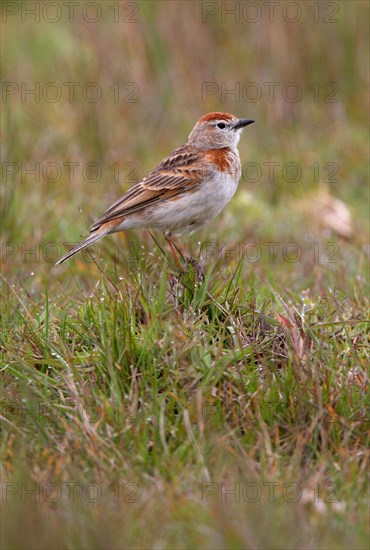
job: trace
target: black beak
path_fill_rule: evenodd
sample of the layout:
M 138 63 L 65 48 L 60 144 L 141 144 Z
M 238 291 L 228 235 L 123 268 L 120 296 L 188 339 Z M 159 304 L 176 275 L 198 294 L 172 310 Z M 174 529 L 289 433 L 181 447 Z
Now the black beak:
M 239 119 L 235 125 L 234 128 L 234 130 L 236 130 L 251 124 L 255 122 L 254 120 L 250 119 Z

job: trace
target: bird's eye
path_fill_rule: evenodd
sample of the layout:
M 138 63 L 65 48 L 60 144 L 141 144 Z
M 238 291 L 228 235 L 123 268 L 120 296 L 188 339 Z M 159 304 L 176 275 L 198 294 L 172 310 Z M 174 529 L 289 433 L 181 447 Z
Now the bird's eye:
M 226 125 L 223 123 L 218 123 L 217 126 L 218 128 L 223 129 L 224 129 Z

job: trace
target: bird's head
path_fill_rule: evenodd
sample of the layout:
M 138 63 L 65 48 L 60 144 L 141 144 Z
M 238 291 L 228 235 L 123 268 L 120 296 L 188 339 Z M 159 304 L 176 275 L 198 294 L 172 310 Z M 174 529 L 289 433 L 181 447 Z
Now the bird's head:
M 244 127 L 254 122 L 254 120 L 241 118 L 240 119 L 231 114 L 220 112 L 214 112 L 202 116 L 198 121 L 191 132 L 188 139 L 188 143 L 201 149 L 219 149 L 229 147 L 237 147 L 241 133 Z

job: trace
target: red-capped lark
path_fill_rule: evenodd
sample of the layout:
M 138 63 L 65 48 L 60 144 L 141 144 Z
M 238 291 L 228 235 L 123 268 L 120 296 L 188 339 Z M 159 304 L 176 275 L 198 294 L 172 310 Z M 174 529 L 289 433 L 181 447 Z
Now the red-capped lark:
M 255 121 L 250 119 L 240 118 L 224 112 L 212 112 L 201 117 L 192 130 L 186 143 L 172 152 L 157 167 L 110 206 L 103 216 L 92 225 L 89 236 L 74 247 L 57 262 L 58 265 L 108 234 L 134 228 L 144 228 L 163 231 L 169 241 L 174 236 L 190 234 L 200 229 L 220 213 L 233 196 L 237 188 L 241 173 L 241 164 L 237 147 L 243 128 Z

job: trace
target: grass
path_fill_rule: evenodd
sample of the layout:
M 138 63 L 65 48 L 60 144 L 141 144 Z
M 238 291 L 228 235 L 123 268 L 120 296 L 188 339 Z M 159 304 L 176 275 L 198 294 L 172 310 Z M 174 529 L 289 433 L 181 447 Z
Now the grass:
M 14 524 L 26 522 L 22 536 L 33 549 L 60 545 L 66 528 L 69 534 L 65 547 L 146 547 L 154 543 L 167 547 L 212 546 L 245 547 L 253 536 L 258 547 L 307 546 L 363 547 L 366 536 L 366 407 L 368 351 L 367 299 L 360 293 L 352 298 L 334 289 L 312 300 L 304 293 L 287 292 L 252 275 L 243 278 L 243 262 L 232 267 L 212 266 L 204 283 L 195 282 L 194 272 L 179 276 L 168 258 L 142 255 L 137 271 L 126 274 L 123 269 L 97 276 L 94 290 L 52 301 L 48 292 L 43 293 L 43 304 L 10 290 L 7 301 L 9 314 L 4 377 L 4 480 L 8 491 L 6 532 L 9 547 L 18 547 Z M 98 492 L 96 504 L 89 502 L 89 495 L 80 494 L 90 483 Z M 40 503 L 35 503 L 36 496 L 23 494 L 26 487 L 40 492 Z M 264 531 L 263 522 L 274 522 L 276 533 Z M 70 504 L 68 486 L 77 484 Z M 51 520 L 45 530 L 43 517 Z
M 306 10 L 301 24 L 289 24 L 280 17 L 263 27 L 216 17 L 204 24 L 198 3 L 139 3 L 138 24 L 113 25 L 106 10 L 100 24 L 93 27 L 79 16 L 73 24 L 25 23 L 19 34 L 20 19 L 8 18 L 3 39 L 3 81 L 16 83 L 99 82 L 104 92 L 101 102 L 89 103 L 79 96 L 73 101 L 23 101 L 19 92 L 2 103 L 3 162 L 11 163 L 2 188 L 1 327 L 1 545 L 4 549 L 159 548 L 367 548 L 368 539 L 368 375 L 369 353 L 368 182 L 367 83 L 364 68 L 368 43 L 366 3 L 340 3 L 339 23 L 308 25 L 311 13 Z M 57 268 L 53 265 L 69 242 L 75 242 L 107 205 L 184 140 L 194 121 L 203 112 L 217 109 L 255 118 L 258 122 L 244 133 L 239 148 L 245 166 L 237 195 L 217 220 L 181 244 L 205 265 L 205 281 L 199 281 L 191 265 L 181 270 L 161 236 L 139 231 L 108 237 L 92 250 Z M 295 82 L 305 91 L 302 100 L 294 104 L 265 96 L 256 103 L 228 96 L 201 94 L 204 82 L 233 83 Z M 138 103 L 114 102 L 108 89 L 115 82 L 138 84 Z M 313 102 L 310 85 L 320 81 L 320 91 L 329 80 L 338 84 L 338 103 Z M 294 161 L 303 175 L 293 183 L 283 167 Z M 98 180 L 83 170 L 90 161 L 102 167 Z M 42 169 L 54 162 L 62 169 L 57 178 Z M 247 164 L 255 161 L 262 172 L 255 180 Z M 280 162 L 272 179 L 264 162 Z M 77 162 L 72 179 L 63 162 Z M 40 177 L 25 171 L 40 162 Z M 110 168 L 117 162 L 121 170 L 118 175 Z

